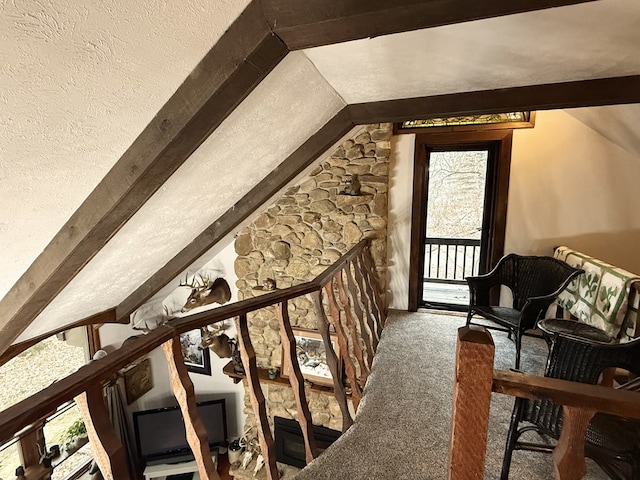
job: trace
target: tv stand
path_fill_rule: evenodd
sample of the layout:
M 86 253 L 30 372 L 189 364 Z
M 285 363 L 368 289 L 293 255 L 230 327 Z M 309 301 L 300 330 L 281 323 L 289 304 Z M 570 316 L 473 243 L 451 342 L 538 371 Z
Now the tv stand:
M 194 472 L 193 479 L 191 480 L 201 480 L 197 471 L 198 469 L 195 459 L 191 461 L 176 463 L 168 463 L 146 466 L 143 473 L 145 480 L 165 480 L 167 476 L 180 474 Z M 214 463 L 214 466 L 217 470 L 218 464 L 218 452 L 216 450 L 211 452 L 211 456 Z

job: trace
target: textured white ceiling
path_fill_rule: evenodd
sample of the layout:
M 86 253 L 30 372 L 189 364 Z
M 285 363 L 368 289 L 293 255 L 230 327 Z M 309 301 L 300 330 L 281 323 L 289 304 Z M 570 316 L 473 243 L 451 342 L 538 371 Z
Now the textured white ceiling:
M 640 0 L 602 0 L 596 2 L 490 19 L 325 46 L 304 50 L 308 57 L 347 103 L 355 103 L 567 81 L 627 75 L 640 73 Z
M 297 52 L 289 54 L 134 216 L 109 242 L 21 335 L 17 341 L 28 339 L 71 321 L 86 317 L 117 305 L 228 209 L 339 111 L 345 105 L 304 55 Z
M 352 103 L 640 73 L 640 0 L 602 0 L 592 3 L 315 48 L 289 55 L 79 274 L 17 340 L 23 340 L 117 305 L 235 202 L 336 113 L 346 103 Z M 122 0 L 79 2 L 73 0 L 26 2 L 0 0 L 0 193 L 0 297 L 11 287 L 249 1 L 245 0 L 167 2 L 163 0 L 128 1 Z M 587 125 L 589 114 L 576 113 Z M 623 123 L 633 128 L 633 116 Z
M 0 298 L 5 294 L 108 171 L 247 4 L 249 0 L 183 0 L 176 2 L 161 0 L 60 0 L 18 1 L 0 0 L 0 193 Z

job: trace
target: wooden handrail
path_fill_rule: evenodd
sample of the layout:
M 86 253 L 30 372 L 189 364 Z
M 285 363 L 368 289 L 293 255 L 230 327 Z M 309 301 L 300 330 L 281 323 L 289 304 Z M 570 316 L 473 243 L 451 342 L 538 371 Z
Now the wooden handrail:
M 375 352 L 387 311 L 383 306 L 372 259 L 368 250 L 369 240 L 364 239 L 312 281 L 227 305 L 205 312 L 174 320 L 146 334 L 127 339 L 120 348 L 106 357 L 91 362 L 72 374 L 0 413 L 0 442 L 4 442 L 26 426 L 38 420 L 61 404 L 87 392 L 108 381 L 121 369 L 160 346 L 175 345 L 180 334 L 234 317 L 238 318 L 238 335 L 254 407 L 260 419 L 259 434 L 270 478 L 278 478 L 268 423 L 265 419 L 266 412 L 257 374 L 257 367 L 248 332 L 247 313 L 275 305 L 286 306 L 287 301 L 308 294 L 313 294 L 316 310 L 323 309 L 322 290 L 326 293 L 332 321 L 322 312 L 320 325 L 334 377 L 342 375 L 337 369 L 337 357 L 328 336 L 330 324 L 338 332 L 342 358 L 351 360 L 348 345 L 358 344 L 362 339 L 372 357 Z M 173 373 L 172 382 L 180 388 L 174 389 L 188 417 L 184 421 L 190 425 L 200 425 L 197 415 L 185 400 L 185 394 L 192 390 L 187 377 Z M 339 403 L 343 414 L 343 431 L 353 423 L 348 410 L 344 386 L 341 378 L 335 378 L 335 396 Z M 355 370 L 350 376 L 355 409 L 361 396 L 362 383 L 369 371 L 365 367 L 362 378 L 355 378 Z M 300 378 L 296 378 L 298 403 L 306 401 Z M 310 415 L 308 411 L 301 419 L 301 425 L 311 434 Z M 299 372 L 296 355 L 288 355 L 288 361 L 293 363 L 290 370 Z M 350 328 L 343 329 L 341 313 L 344 309 Z M 308 458 L 312 458 L 313 438 L 307 440 Z M 291 341 L 290 326 L 283 331 L 283 340 Z M 202 472 L 211 468 L 199 460 L 199 467 Z M 173 370 L 180 373 L 184 366 L 176 363 Z M 336 287 L 341 300 L 339 305 L 333 292 Z M 283 310 L 281 321 L 287 326 L 288 319 Z M 354 327 L 354 315 L 359 321 L 360 331 Z M 341 282 L 344 274 L 348 288 Z M 120 446 L 112 444 L 111 449 L 117 450 Z M 173 354 L 174 363 L 180 360 Z M 360 339 L 354 336 L 368 336 Z M 372 358 L 368 358 L 369 368 Z
M 147 354 L 176 335 L 171 327 L 165 325 L 147 334 L 128 340 L 122 347 L 106 357 L 92 362 L 82 367 L 72 374 L 54 383 L 48 387 L 20 402 L 0 412 L 0 443 L 8 440 L 16 432 L 56 409 L 60 405 L 74 398 L 95 384 L 104 382 L 110 379 L 122 368 L 130 364 L 140 357 Z
M 589 422 L 594 413 L 599 412 L 630 418 L 640 419 L 640 392 L 597 385 L 586 384 L 510 371 L 495 371 L 491 374 L 479 376 L 478 372 L 493 368 L 493 345 L 491 336 L 486 329 L 480 329 L 472 338 L 459 333 L 456 361 L 456 376 L 452 436 L 449 473 L 449 480 L 465 480 L 469 478 L 481 478 L 484 470 L 484 456 L 476 453 L 486 451 L 486 435 L 488 416 L 488 402 L 491 391 L 527 399 L 544 399 L 563 405 L 563 429 L 553 454 L 556 480 L 573 480 L 582 478 L 584 470 L 584 436 Z M 481 356 L 477 354 L 477 345 L 481 345 L 487 352 Z M 468 365 L 471 360 L 473 369 L 461 369 L 461 365 Z M 478 405 L 483 402 L 485 408 L 478 414 Z M 460 388 L 466 395 L 457 394 Z
M 362 253 L 369 244 L 369 240 L 365 238 L 362 240 L 319 275 L 313 281 L 321 288 L 327 284 L 335 275 L 346 267 L 348 263 L 362 254 Z

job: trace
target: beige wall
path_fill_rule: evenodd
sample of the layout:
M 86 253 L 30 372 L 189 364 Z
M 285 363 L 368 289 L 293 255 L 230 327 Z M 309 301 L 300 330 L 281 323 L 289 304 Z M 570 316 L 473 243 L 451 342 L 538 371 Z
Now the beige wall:
M 640 215 L 637 211 L 637 193 L 640 182 L 640 158 L 626 151 L 563 111 L 537 112 L 536 128 L 518 130 L 514 132 L 505 246 L 505 253 L 514 252 L 525 254 L 551 254 L 554 246 L 564 244 L 640 275 Z M 390 213 L 389 238 L 390 307 L 400 309 L 407 309 L 408 287 L 409 240 L 414 148 L 414 135 L 403 135 L 392 138 L 389 202 Z
M 388 248 L 388 264 L 387 277 L 389 307 L 407 311 L 408 305 L 409 252 L 411 237 L 411 226 L 414 152 L 415 144 L 415 135 L 393 135 L 391 142 L 391 149 L 389 179 Z
M 637 210 L 637 194 L 640 175 L 640 158 L 629 153 L 563 111 L 538 112 L 535 129 L 514 131 L 514 135 L 505 248 L 507 252 L 550 254 L 554 246 L 564 244 L 628 270 L 640 273 L 640 252 L 637 247 L 640 242 L 640 215 Z

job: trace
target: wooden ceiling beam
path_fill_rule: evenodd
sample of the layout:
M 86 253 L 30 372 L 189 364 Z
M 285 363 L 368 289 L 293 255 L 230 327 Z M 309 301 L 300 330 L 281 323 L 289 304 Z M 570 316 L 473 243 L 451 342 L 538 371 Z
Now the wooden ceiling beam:
M 125 299 L 116 309 L 116 316 L 121 321 L 126 321 L 130 314 L 185 270 L 201 256 L 226 236 L 236 230 L 247 218 L 322 154 L 355 125 L 384 122 L 393 122 L 435 116 L 497 112 L 520 110 L 537 110 L 640 102 L 640 76 L 613 78 L 503 89 L 357 104 L 347 106 L 247 194 L 140 287 Z
M 187 159 L 200 145 L 288 53 L 286 46 L 271 31 L 264 18 L 259 4 L 255 2 L 250 4 L 219 40 L 148 125 L 105 177 L 57 234 L 45 249 L 0 302 L 0 353 L 5 351 L 20 334 L 107 242 Z
M 392 2 L 384 0 L 306 0 L 261 0 L 265 14 L 274 31 L 285 43 L 290 50 L 296 50 L 360 39 L 501 16 L 589 2 L 594 0 L 445 0 L 400 0 Z
M 111 170 L 0 302 L 0 354 L 4 351 L 56 296 L 235 108 L 273 69 L 290 50 L 362 38 L 580 3 L 593 0 L 489 0 L 480 3 L 475 0 L 402 0 L 398 3 L 379 0 L 254 0 L 241 14 L 148 125 Z M 206 244 L 210 246 L 220 238 L 219 233 L 235 223 L 224 217 L 224 225 L 213 226 L 202 235 L 211 237 L 209 242 L 186 247 L 189 256 Z M 132 297 L 142 298 L 157 287 L 151 279 L 118 307 L 118 316 L 132 309 Z M 360 106 L 349 110 L 359 123 L 373 122 L 374 116 L 363 115 L 367 107 Z M 188 256 L 183 256 L 166 268 L 174 271 Z
M 387 122 L 396 122 L 434 117 L 530 110 L 544 110 L 632 103 L 640 103 L 640 75 L 567 82 L 471 92 L 354 104 L 348 106 L 352 121 L 356 124 Z

